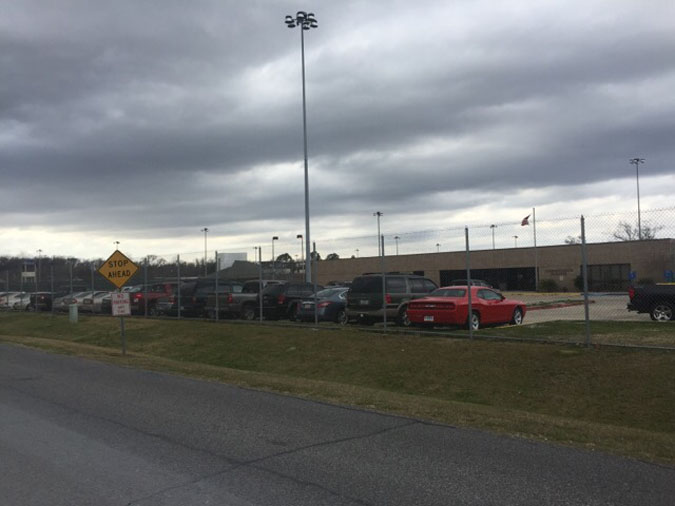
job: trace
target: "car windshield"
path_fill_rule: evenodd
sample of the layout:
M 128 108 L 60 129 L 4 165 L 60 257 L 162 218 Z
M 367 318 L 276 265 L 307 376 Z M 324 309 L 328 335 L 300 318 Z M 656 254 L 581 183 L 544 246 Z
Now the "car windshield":
M 449 297 L 460 298 L 466 295 L 466 289 L 458 289 L 454 288 L 450 289 L 444 288 L 439 288 L 430 293 L 429 296 L 440 297 Z

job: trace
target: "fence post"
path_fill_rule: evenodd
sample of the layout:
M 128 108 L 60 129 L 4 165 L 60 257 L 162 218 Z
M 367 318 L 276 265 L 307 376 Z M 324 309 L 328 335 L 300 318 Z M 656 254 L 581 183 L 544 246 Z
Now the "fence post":
M 177 306 L 177 318 L 180 319 L 181 315 L 181 291 L 180 287 L 181 283 L 180 262 L 180 256 L 178 253 L 177 258 L 177 273 L 178 283 Z
M 582 273 L 584 297 L 585 321 L 585 343 L 588 348 L 591 344 L 589 308 L 588 289 L 587 262 L 586 237 L 585 234 L 585 219 L 583 215 L 581 217 L 581 239 L 582 261 Z
M 68 262 L 69 272 L 69 285 L 70 293 L 72 296 L 73 292 L 73 264 L 72 260 Z
M 259 270 L 259 298 L 258 296 L 259 302 L 259 322 L 262 323 L 263 317 L 263 278 L 262 255 L 262 251 L 260 245 L 258 248 Z
M 216 271 L 215 278 L 215 320 L 219 322 L 219 296 L 218 292 L 219 284 L 219 263 L 218 252 L 216 249 L 215 254 L 215 267 Z
M 312 277 L 313 277 L 314 304 L 314 318 L 315 326 L 318 325 L 318 306 L 317 289 L 318 267 L 318 260 L 316 250 L 316 244 L 317 243 L 313 242 L 313 260 L 311 264 L 313 267 Z
M 382 298 L 383 317 L 384 331 L 387 332 L 387 312 L 386 289 L 386 271 L 385 267 L 384 246 L 384 235 L 382 234 L 379 239 L 379 247 L 381 258 L 382 284 Z
M 52 261 L 50 263 L 50 279 L 51 301 L 51 312 L 53 316 L 55 310 L 54 303 L 55 296 L 54 289 L 54 260 L 52 257 Z
M 471 280 L 470 255 L 469 236 L 469 231 L 468 227 L 465 227 L 465 237 L 466 259 L 467 286 L 468 306 L 468 313 L 467 318 L 469 330 L 469 335 L 470 339 L 473 339 L 472 314 L 472 304 L 471 289 L 472 285 Z
M 147 318 L 148 314 L 148 260 L 147 255 L 144 262 L 144 317 Z

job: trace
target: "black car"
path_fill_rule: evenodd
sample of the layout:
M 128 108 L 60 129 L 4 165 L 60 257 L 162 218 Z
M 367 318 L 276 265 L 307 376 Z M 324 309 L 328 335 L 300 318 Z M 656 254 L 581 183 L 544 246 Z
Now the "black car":
M 36 292 L 30 294 L 30 299 L 29 304 L 27 308 L 28 311 L 51 311 L 52 307 L 52 294 L 49 292 Z
M 349 289 L 348 287 L 329 287 L 316 293 L 317 307 L 317 313 L 318 321 L 329 321 L 343 324 L 347 324 L 346 309 L 346 295 Z M 314 298 L 302 300 L 297 315 L 297 319 L 304 321 L 314 321 L 315 315 L 314 307 L 315 303 Z
M 241 292 L 243 284 L 239 281 L 223 280 L 218 280 L 217 288 L 215 278 L 200 278 L 194 282 L 183 284 L 180 289 L 180 315 L 191 317 L 207 317 L 206 309 L 208 296 L 216 293 Z M 172 307 L 165 314 L 177 315 L 178 295 L 169 296 L 169 300 L 173 301 Z M 159 305 L 162 299 L 157 301 L 158 307 L 158 311 L 164 311 L 164 307 Z
M 287 282 L 282 284 L 269 285 L 265 287 L 262 293 L 263 309 L 263 315 L 268 319 L 274 319 L 287 318 L 293 320 L 297 319 L 301 301 L 310 298 L 314 296 L 314 284 L 303 282 Z M 317 290 L 322 290 L 324 286 L 317 286 Z
M 432 280 L 422 276 L 397 272 L 397 273 L 385 273 L 385 288 L 384 297 L 386 301 L 386 315 L 388 321 L 395 321 L 398 325 L 407 326 L 411 325 L 406 313 L 407 301 L 425 296 L 438 287 Z M 383 279 L 382 274 L 365 274 L 354 279 L 347 295 L 347 319 L 352 320 L 357 320 L 361 323 L 370 325 L 384 320 L 383 301 Z

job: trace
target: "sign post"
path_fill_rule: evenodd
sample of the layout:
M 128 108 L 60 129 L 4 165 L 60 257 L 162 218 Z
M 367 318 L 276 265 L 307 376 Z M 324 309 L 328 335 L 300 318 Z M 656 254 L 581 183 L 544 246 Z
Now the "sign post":
M 139 268 L 132 261 L 117 249 L 103 264 L 98 270 L 100 274 L 117 287 L 118 291 L 111 294 L 111 298 L 112 316 L 120 316 L 120 328 L 122 348 L 122 354 L 126 356 L 126 341 L 124 320 L 124 316 L 128 316 L 131 314 L 129 293 L 121 292 L 121 288 L 127 283 Z

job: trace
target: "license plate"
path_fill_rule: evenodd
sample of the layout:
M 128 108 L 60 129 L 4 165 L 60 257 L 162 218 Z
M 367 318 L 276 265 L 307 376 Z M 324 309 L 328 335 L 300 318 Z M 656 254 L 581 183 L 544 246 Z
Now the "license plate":
M 307 303 L 303 305 L 303 308 L 306 309 L 311 309 L 313 306 L 313 304 Z
M 360 305 L 367 305 L 369 304 L 369 300 L 360 300 Z
M 424 316 L 424 321 L 427 322 L 433 322 L 434 320 L 434 316 Z

